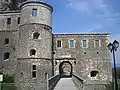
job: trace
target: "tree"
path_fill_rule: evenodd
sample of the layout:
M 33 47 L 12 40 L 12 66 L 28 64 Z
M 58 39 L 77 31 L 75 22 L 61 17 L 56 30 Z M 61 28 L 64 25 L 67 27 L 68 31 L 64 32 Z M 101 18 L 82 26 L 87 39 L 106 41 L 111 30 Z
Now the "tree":
M 14 82 L 14 73 L 13 75 L 5 74 L 2 72 L 0 72 L 0 74 L 4 75 L 3 76 L 3 80 L 1 84 L 1 90 L 17 90 L 17 88 Z
M 25 1 L 27 0 L 5 0 L 5 2 L 3 2 L 1 6 L 2 6 L 1 9 L 3 11 L 13 11 L 20 10 L 20 4 Z

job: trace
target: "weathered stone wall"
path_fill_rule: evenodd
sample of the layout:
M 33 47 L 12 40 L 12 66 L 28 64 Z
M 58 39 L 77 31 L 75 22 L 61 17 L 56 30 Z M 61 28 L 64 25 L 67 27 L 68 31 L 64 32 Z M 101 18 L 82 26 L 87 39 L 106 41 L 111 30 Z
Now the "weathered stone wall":
M 27 24 L 29 25 L 25 25 L 20 27 L 19 40 L 19 45 L 18 50 L 19 48 L 18 53 L 18 58 L 30 58 L 33 56 L 30 56 L 30 49 L 35 49 L 36 51 L 36 56 L 35 54 L 34 58 L 46 58 L 51 59 L 52 41 L 52 36 L 50 31 L 49 30 L 45 30 L 44 27 L 44 25 L 34 24 Z M 33 39 L 33 34 L 34 32 L 38 32 L 40 34 L 39 39 Z
M 18 45 L 18 41 L 19 31 L 15 30 L 17 31 L 1 31 L 0 34 L 0 43 L 1 41 L 0 46 L 0 69 L 7 73 L 11 74 L 15 74 L 14 73 L 16 69 L 16 60 L 17 56 L 16 58 L 17 54 L 17 52 L 16 52 L 17 50 L 16 46 Z M 4 53 L 5 53 L 8 52 L 10 53 L 9 58 L 10 59 L 4 60 Z M 9 40 L 9 44 L 4 45 L 5 39 L 8 38 Z
M 48 4 L 40 2 L 34 3 L 33 4 L 31 0 L 30 4 L 29 2 L 25 2 L 22 6 L 21 16 L 22 18 L 21 22 L 22 24 L 33 23 L 37 23 L 44 24 L 50 26 L 52 26 L 52 7 Z M 32 9 L 37 9 L 37 16 L 32 16 Z
M 19 34 L 19 39 L 17 57 L 17 62 L 16 77 L 16 81 L 18 88 L 18 90 L 39 90 L 46 90 L 47 86 L 46 78 L 46 74 L 48 74 L 49 78 L 52 76 L 52 65 L 51 61 L 52 57 L 52 38 L 51 21 L 51 8 L 46 4 L 38 2 L 26 2 L 22 5 L 21 10 L 21 24 L 19 28 L 20 29 Z M 32 77 L 32 69 L 33 69 L 32 65 L 36 65 L 36 78 Z M 35 9 L 33 8 L 37 9 L 37 16 L 32 16 L 32 9 Z M 30 55 L 30 50 L 32 49 L 36 50 L 36 51 L 35 55 Z M 37 39 L 33 38 L 34 37 L 34 33 L 36 33 L 36 31 L 39 35 Z
M 111 81 L 112 76 L 111 69 L 112 68 L 111 63 L 111 58 L 109 54 L 109 52 L 107 48 L 107 45 L 109 41 L 109 34 L 102 34 L 98 33 L 100 34 L 55 34 L 54 37 L 54 46 L 55 56 L 54 54 L 55 59 L 59 58 L 63 58 L 64 55 L 64 58 L 69 56 L 69 58 L 76 58 L 76 65 L 74 65 L 74 73 L 78 75 L 87 81 L 85 82 L 87 83 L 91 83 L 88 81 L 95 81 L 93 80 L 103 81 L 108 82 L 106 81 Z M 90 72 L 93 70 L 97 70 L 99 72 L 97 76 L 94 78 L 93 79 L 90 75 Z M 72 40 L 70 39 L 75 40 L 75 48 L 69 48 L 69 40 Z M 88 47 L 86 48 L 82 48 L 82 44 L 81 40 L 83 40 L 83 39 L 87 40 L 88 44 Z M 94 47 L 94 41 L 96 40 L 100 40 L 100 47 L 98 49 Z M 62 48 L 57 48 L 56 46 L 56 42 L 57 40 L 61 40 L 62 42 Z M 59 65 L 58 65 L 54 68 L 58 68 Z M 86 54 L 83 53 L 86 52 Z
M 18 86 L 18 90 L 35 90 L 33 89 L 38 90 L 46 90 L 46 86 L 47 82 L 46 73 L 48 73 L 49 75 L 49 79 L 51 76 L 51 72 L 50 74 L 51 69 L 51 62 L 50 60 L 40 59 L 18 59 L 16 74 L 16 82 Z M 37 77 L 35 78 L 32 77 L 32 65 L 36 65 L 37 71 L 36 69 Z
M 19 30 L 19 25 L 21 25 L 17 23 L 18 21 L 18 16 L 19 18 L 21 14 L 20 11 L 15 11 L 17 12 L 13 11 L 9 11 L 11 12 L 3 11 L 5 12 L 0 12 L 0 31 L 4 30 L 2 31 L 11 30 Z M 7 18 L 11 18 L 11 24 L 8 25 L 7 22 Z
M 23 84 L 23 86 L 21 86 L 25 90 L 34 90 L 32 89 L 35 88 L 37 89 L 35 90 L 40 90 L 42 87 L 42 90 L 45 90 L 46 88 L 46 84 L 45 73 L 48 73 L 50 78 L 51 76 L 51 70 L 52 72 L 51 67 L 52 69 L 51 61 L 52 55 L 51 57 L 52 43 L 52 36 L 51 31 L 45 29 L 44 26 L 45 25 L 33 24 L 26 24 L 28 25 L 23 25 L 20 27 L 19 40 L 18 48 L 18 52 L 17 56 L 19 60 L 18 59 L 18 64 L 20 61 L 21 65 L 22 66 L 18 65 L 17 70 L 17 71 L 21 71 L 25 73 L 22 79 L 22 81 L 21 85 Z M 32 79 L 30 75 L 31 75 L 31 64 L 34 64 L 35 61 L 37 65 L 37 73 L 38 71 L 37 75 L 39 76 L 36 77 L 36 81 L 34 82 L 34 80 L 35 79 Z M 34 32 L 38 32 L 40 35 L 38 39 L 33 39 L 33 34 Z M 30 56 L 30 49 L 35 49 L 36 51 L 36 52 L 35 56 Z M 17 80 L 18 81 L 17 83 L 21 82 L 19 81 L 21 80 Z M 34 86 L 30 85 L 30 84 L 34 84 L 33 85 Z M 20 60 L 22 59 L 23 61 Z M 33 88 L 32 88 L 30 87 L 34 87 Z M 20 84 L 18 85 L 20 86 Z M 32 59 L 33 58 L 35 59 Z M 39 61 L 36 61 L 37 60 Z M 33 83 L 35 84 L 32 83 L 35 82 Z

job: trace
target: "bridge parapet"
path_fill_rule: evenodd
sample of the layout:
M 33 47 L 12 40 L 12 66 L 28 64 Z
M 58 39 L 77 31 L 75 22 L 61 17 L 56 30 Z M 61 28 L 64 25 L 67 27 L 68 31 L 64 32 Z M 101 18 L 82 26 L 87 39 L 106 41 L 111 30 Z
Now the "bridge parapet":
M 56 75 L 48 79 L 48 89 L 46 90 L 53 90 L 57 83 L 60 79 L 60 75 L 58 75 L 60 74 Z
M 79 89 L 79 90 L 83 90 L 83 83 L 84 85 L 83 81 L 85 81 L 80 77 L 77 75 L 73 74 L 72 79 L 73 81 Z

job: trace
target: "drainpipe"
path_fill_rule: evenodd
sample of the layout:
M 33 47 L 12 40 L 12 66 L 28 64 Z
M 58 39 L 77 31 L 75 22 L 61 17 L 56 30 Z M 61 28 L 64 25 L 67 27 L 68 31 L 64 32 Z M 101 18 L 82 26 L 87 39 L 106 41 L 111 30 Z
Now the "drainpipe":
M 54 40 L 53 42 L 54 38 L 53 33 L 52 34 L 52 62 L 51 60 L 52 64 L 52 76 L 54 76 L 54 53 L 55 55 L 54 50 Z

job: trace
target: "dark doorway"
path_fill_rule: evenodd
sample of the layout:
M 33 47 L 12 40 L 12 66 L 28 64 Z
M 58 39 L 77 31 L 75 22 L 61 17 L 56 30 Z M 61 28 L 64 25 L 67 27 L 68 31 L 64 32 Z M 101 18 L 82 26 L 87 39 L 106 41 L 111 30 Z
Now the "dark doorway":
M 60 63 L 59 68 L 59 73 L 61 77 L 72 77 L 72 73 L 73 69 L 72 64 L 68 61 L 64 61 Z

